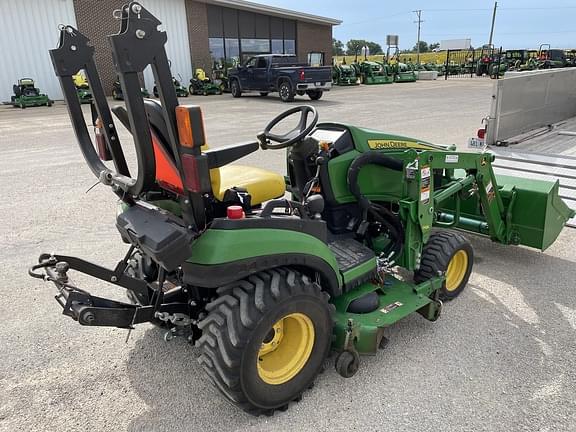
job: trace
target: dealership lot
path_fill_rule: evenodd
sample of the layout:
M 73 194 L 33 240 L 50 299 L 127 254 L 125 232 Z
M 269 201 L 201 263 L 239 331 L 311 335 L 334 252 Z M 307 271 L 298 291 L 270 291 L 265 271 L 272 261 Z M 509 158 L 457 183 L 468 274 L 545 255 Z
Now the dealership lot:
M 0 260 L 4 268 L 0 364 L 0 430 L 93 431 L 331 430 L 476 431 L 571 431 L 576 423 L 576 373 L 573 367 L 576 350 L 575 230 L 565 230 L 554 245 L 544 253 L 521 247 L 506 247 L 472 236 L 476 257 L 475 271 L 465 292 L 455 301 L 446 305 L 441 320 L 431 324 L 415 314 L 386 331 L 391 343 L 374 357 L 363 357 L 359 373 L 346 381 L 330 366 L 300 403 L 273 417 L 252 418 L 227 403 L 209 383 L 195 359 L 197 351 L 183 340 L 164 342 L 161 331 L 148 325 L 139 326 L 126 342 L 125 330 L 82 327 L 60 313 L 52 286 L 29 278 L 25 272 L 41 251 L 77 255 L 112 267 L 126 250 L 114 226 L 115 197 L 101 185 L 85 193 L 96 182 L 80 155 L 63 102 L 51 108 L 12 109 L 0 106 L 0 181 L 4 185 L 0 216 Z M 455 80 L 335 89 L 316 102 L 321 121 L 340 121 L 441 143 L 455 144 L 462 148 L 489 110 L 492 83 L 489 79 Z M 228 95 L 185 98 L 181 102 L 202 104 L 209 144 L 216 147 L 254 138 L 273 116 L 298 103 L 311 103 L 305 96 L 289 106 L 275 96 L 247 95 L 237 100 Z M 260 151 L 241 162 L 283 172 L 284 151 Z M 106 295 L 118 295 L 119 288 L 80 285 Z M 125 129 L 119 135 L 125 146 L 130 145 Z

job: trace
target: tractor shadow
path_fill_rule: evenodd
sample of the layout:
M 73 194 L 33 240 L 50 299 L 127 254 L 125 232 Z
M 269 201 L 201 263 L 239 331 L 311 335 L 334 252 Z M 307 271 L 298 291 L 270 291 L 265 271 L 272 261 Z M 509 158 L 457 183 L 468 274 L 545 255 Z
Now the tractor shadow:
M 534 392 L 559 379 L 561 389 L 551 402 L 564 408 L 565 401 L 570 400 L 569 389 L 561 380 L 575 354 L 573 342 L 574 330 L 557 305 L 576 308 L 573 282 L 576 278 L 576 267 L 573 262 L 521 247 L 502 246 L 481 238 L 470 236 L 477 257 L 475 271 L 468 288 L 457 300 L 446 304 L 440 321 L 432 323 L 415 314 L 385 330 L 390 344 L 374 356 L 362 357 L 359 373 L 351 379 L 343 379 L 334 372 L 332 355 L 327 371 L 318 378 L 314 389 L 305 393 L 303 401 L 290 407 L 287 413 L 278 413 L 272 418 L 254 418 L 228 403 L 213 386 L 196 360 L 198 351 L 181 337 L 164 343 L 162 329 L 150 328 L 136 343 L 127 360 L 127 371 L 132 387 L 148 408 L 129 423 L 128 431 L 261 430 L 272 422 L 279 428 L 320 430 L 335 422 L 350 420 L 350 412 L 342 412 L 342 403 L 333 403 L 335 394 L 352 409 L 357 419 L 373 415 L 382 402 L 377 395 L 386 387 L 387 412 L 381 417 L 391 419 L 396 415 L 421 416 L 420 409 L 414 400 L 436 398 L 442 393 L 471 403 L 474 394 L 480 393 L 494 424 L 512 426 L 526 420 L 526 411 L 534 422 L 540 423 L 550 405 L 547 401 L 533 398 Z M 429 416 L 429 426 L 450 429 L 442 417 Z M 500 410 L 511 402 L 511 398 L 523 401 L 523 409 Z M 449 422 L 468 418 L 469 413 L 454 413 Z M 324 410 L 321 418 L 316 414 L 319 406 Z M 530 385 L 520 385 L 528 379 Z M 514 396 L 508 394 L 514 388 Z

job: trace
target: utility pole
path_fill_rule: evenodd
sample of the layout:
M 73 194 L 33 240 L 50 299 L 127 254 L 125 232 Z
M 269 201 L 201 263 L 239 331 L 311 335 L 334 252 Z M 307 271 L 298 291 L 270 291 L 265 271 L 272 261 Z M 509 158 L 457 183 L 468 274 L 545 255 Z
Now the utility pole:
M 488 46 L 492 47 L 493 35 L 494 30 L 495 22 L 497 7 L 497 1 L 495 1 L 494 6 L 492 20 L 490 33 Z
M 417 55 L 416 64 L 420 64 L 420 41 L 421 23 L 425 21 L 422 21 L 421 16 L 422 10 L 414 10 L 416 11 L 412 11 L 417 14 L 418 20 L 413 22 L 418 24 L 417 39 Z

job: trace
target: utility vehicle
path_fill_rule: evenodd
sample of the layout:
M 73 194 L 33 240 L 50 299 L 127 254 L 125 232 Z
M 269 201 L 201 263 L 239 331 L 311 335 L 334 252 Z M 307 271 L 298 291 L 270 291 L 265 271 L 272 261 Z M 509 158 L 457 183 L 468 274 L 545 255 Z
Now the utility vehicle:
M 111 110 L 132 133 L 136 148 L 137 176 L 129 171 L 114 121 L 106 101 L 87 38 L 70 25 L 61 29 L 59 47 L 50 52 L 54 67 L 59 77 L 82 154 L 94 175 L 115 194 L 120 203 L 115 225 L 129 250 L 113 270 L 76 257 L 43 253 L 29 274 L 54 284 L 63 313 L 85 326 L 111 326 L 128 329 L 148 321 L 167 328 L 166 339 L 183 335 L 198 346 L 199 362 L 220 392 L 238 407 L 254 415 L 273 413 L 300 399 L 323 368 L 331 351 L 337 352 L 335 368 L 344 377 L 352 377 L 359 367 L 359 354 L 374 354 L 385 341 L 385 328 L 416 311 L 430 322 L 439 318 L 443 301 L 456 298 L 466 286 L 474 260 L 472 246 L 458 230 L 484 235 L 497 242 L 545 249 L 553 242 L 572 213 L 558 196 L 558 183 L 495 176 L 491 166 L 494 156 L 489 153 L 460 153 L 449 147 L 333 122 L 318 123 L 318 113 L 313 106 L 295 106 L 271 120 L 254 141 L 208 150 L 200 107 L 178 104 L 165 50 L 166 33 L 158 30 L 160 22 L 136 1 L 122 7 L 120 32 L 109 37 L 126 104 Z M 91 83 L 97 115 L 96 134 L 109 150 L 115 167 L 105 166 L 94 149 L 71 76 L 84 68 Z M 260 148 L 264 151 L 282 150 L 278 157 L 287 157 L 287 178 L 263 169 L 230 164 Z M 70 276 L 74 270 L 125 289 L 131 303 L 102 298 L 75 284 Z M 150 64 L 158 86 L 160 101 L 142 98 L 138 76 Z M 299 124 L 288 133 L 277 133 L 279 122 L 296 115 Z M 394 273 L 397 266 L 413 272 L 413 279 L 401 279 Z

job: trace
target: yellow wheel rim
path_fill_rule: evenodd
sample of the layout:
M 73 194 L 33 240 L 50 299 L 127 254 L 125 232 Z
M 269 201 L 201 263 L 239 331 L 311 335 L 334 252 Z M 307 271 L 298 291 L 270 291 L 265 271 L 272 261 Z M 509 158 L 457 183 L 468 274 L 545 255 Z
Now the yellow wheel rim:
M 265 338 L 258 353 L 257 366 L 259 377 L 268 384 L 275 385 L 283 384 L 289 381 L 301 371 L 307 363 L 313 348 L 315 335 L 314 326 L 310 318 L 301 313 L 292 313 L 277 321 Z
M 449 263 L 446 273 L 446 279 L 445 286 L 447 291 L 454 291 L 459 287 L 463 280 L 466 274 L 468 266 L 468 254 L 463 250 L 459 250 L 454 254 Z

